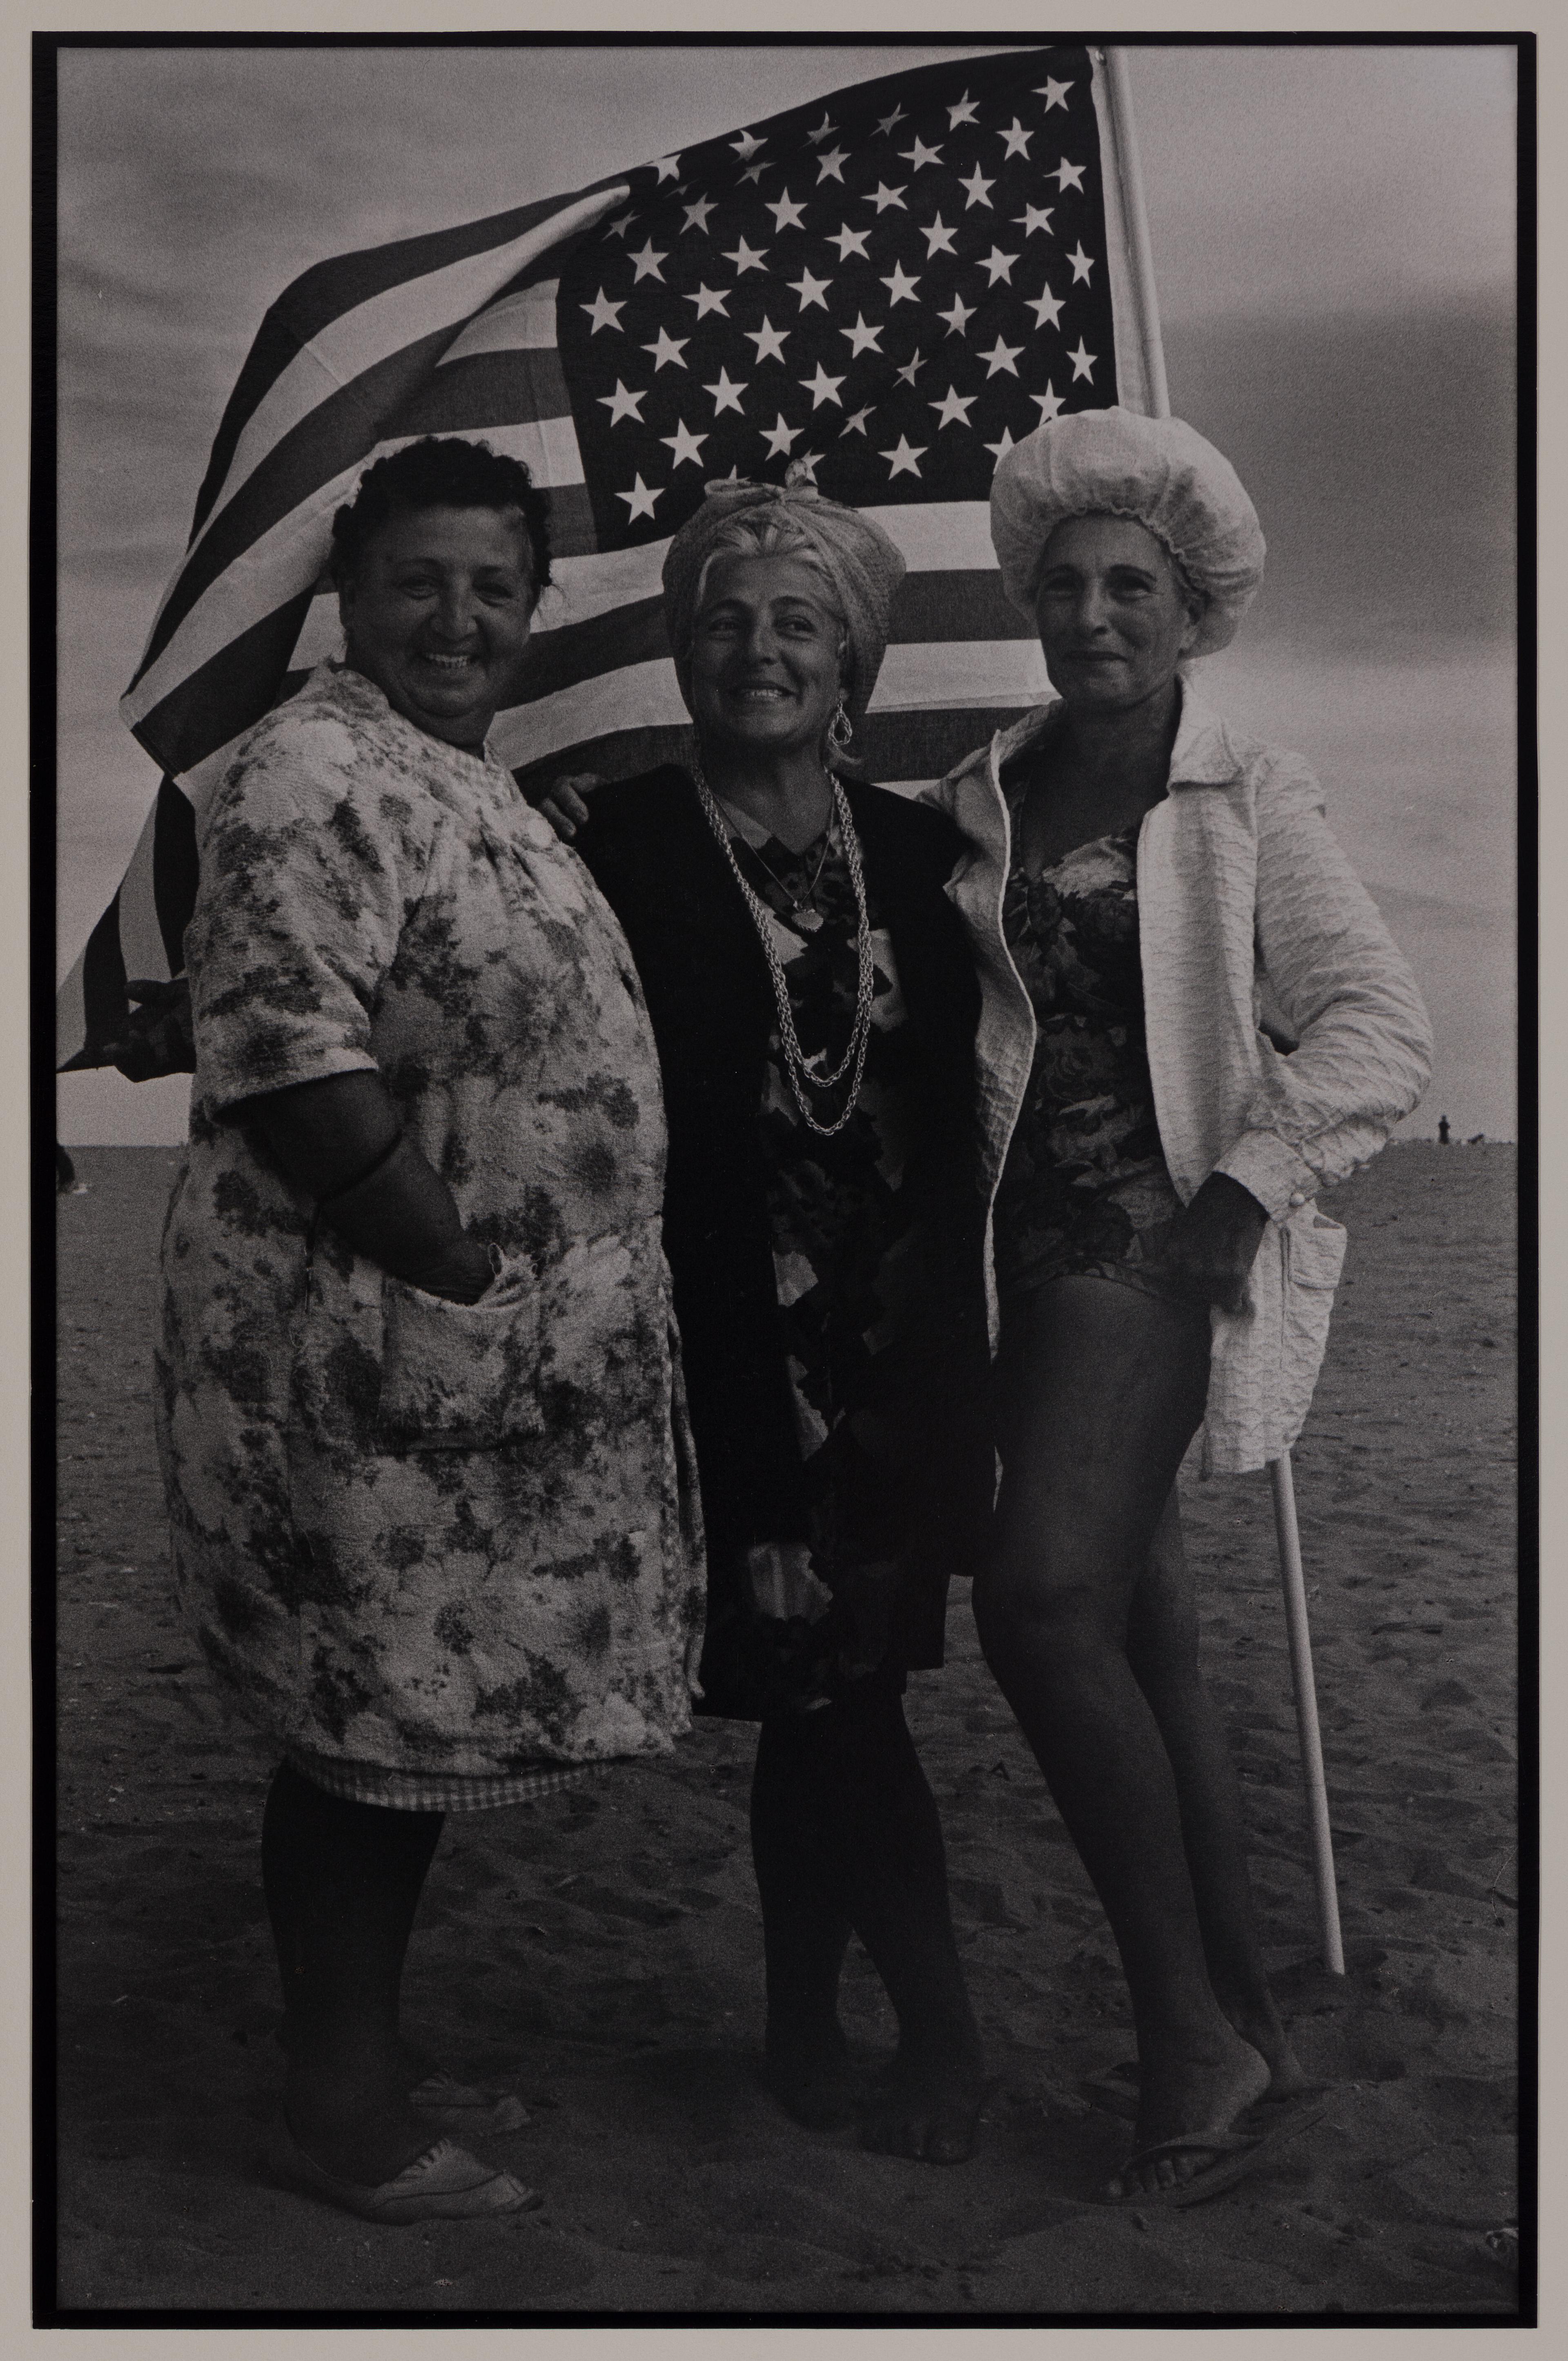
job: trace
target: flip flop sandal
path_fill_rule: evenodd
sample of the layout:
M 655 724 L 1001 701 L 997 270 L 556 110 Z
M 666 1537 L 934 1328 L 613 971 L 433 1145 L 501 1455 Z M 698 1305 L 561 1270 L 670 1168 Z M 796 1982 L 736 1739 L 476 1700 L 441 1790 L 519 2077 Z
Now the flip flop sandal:
M 269 2160 L 276 2176 L 371 2223 L 400 2226 L 430 2219 L 466 2219 L 496 2216 L 533 2210 L 543 2203 L 543 2196 L 507 2173 L 493 2169 L 450 2140 L 440 2139 L 384 2184 L 360 2184 L 328 2173 L 302 2151 L 281 2117 L 273 2126 Z
M 1251 2173 L 1260 2158 L 1316 2122 L 1326 2110 L 1321 2105 L 1287 2111 L 1276 2101 L 1271 2120 L 1266 2118 L 1261 2128 L 1249 2131 L 1184 2135 L 1147 2146 L 1126 2159 L 1118 2177 L 1126 2193 L 1106 2202 L 1122 2208 L 1188 2208 L 1232 2189 Z M 1125 2175 L 1163 2158 L 1201 2154 L 1212 2158 L 1212 2164 L 1184 2180 L 1149 2191 L 1125 2189 Z M 1257 2122 L 1256 2107 L 1247 2113 Z
M 499 2087 L 464 2084 L 447 2071 L 437 2070 L 409 2092 L 409 2104 L 420 2114 L 440 2128 L 475 2135 L 497 2135 L 513 2132 L 530 2122 L 528 2111 L 514 2092 Z

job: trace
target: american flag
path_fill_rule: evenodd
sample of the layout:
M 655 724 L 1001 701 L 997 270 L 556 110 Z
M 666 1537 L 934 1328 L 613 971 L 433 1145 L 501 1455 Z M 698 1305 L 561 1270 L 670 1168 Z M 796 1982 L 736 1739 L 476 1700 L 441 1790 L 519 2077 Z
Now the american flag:
M 1001 596 L 985 505 L 996 458 L 1045 419 L 1081 407 L 1149 407 L 1116 144 L 1118 120 L 1100 53 L 1056 47 L 939 64 L 863 83 L 656 160 L 576 195 L 321 264 L 293 283 L 269 312 L 219 427 L 187 551 L 160 607 L 122 713 L 166 774 L 125 880 L 60 995 L 61 1064 L 92 1066 L 126 1021 L 126 977 L 178 974 L 196 873 L 193 809 L 237 737 L 340 642 L 324 571 L 332 514 L 372 459 L 422 434 L 472 434 L 526 461 L 549 499 L 556 583 L 536 615 L 523 702 L 499 717 L 492 741 L 517 773 L 630 774 L 679 751 L 686 719 L 663 631 L 658 577 L 670 538 L 717 478 L 774 479 L 806 459 L 824 494 L 869 511 L 901 546 L 909 568 L 859 754 L 872 779 L 909 788 L 934 777 L 1047 688 L 1034 635 Z

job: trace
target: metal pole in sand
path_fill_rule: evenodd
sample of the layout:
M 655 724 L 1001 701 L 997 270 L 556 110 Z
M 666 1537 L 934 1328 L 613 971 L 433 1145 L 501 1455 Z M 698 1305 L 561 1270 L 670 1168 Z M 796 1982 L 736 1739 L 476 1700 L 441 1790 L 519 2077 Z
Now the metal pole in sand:
M 1269 1463 L 1300 1752 L 1306 1786 L 1308 1817 L 1324 1963 L 1331 1972 L 1342 1976 L 1345 1971 L 1299 1539 L 1289 1452 Z

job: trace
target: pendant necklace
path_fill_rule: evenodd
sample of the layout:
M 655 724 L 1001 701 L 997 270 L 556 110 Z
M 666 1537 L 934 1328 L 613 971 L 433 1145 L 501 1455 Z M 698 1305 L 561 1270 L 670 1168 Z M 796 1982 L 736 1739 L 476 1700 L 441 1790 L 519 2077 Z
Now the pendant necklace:
M 779 1016 L 780 1037 L 786 1076 L 803 1119 L 813 1132 L 823 1138 L 834 1136 L 848 1124 L 859 1100 L 869 1043 L 874 988 L 874 963 L 861 851 L 848 801 L 838 777 L 828 776 L 834 808 L 854 892 L 857 914 L 857 989 L 855 1016 L 845 1056 L 834 1071 L 818 1075 L 811 1070 L 797 1037 L 787 979 L 773 941 L 768 909 L 740 867 L 722 813 L 696 757 L 691 766 L 699 801 L 751 913 L 768 965 Z M 814 1113 L 806 1092 L 835 1091 L 849 1079 L 849 1098 L 836 1120 L 824 1125 Z M 826 840 L 811 891 L 819 878 L 828 848 Z M 789 895 L 765 860 L 762 864 Z

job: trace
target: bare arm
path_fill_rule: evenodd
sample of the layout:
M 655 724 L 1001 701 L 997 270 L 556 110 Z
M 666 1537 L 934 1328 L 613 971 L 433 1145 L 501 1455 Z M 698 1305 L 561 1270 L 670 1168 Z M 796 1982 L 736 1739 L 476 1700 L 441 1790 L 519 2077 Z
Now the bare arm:
M 466 1234 L 451 1191 L 402 1129 L 399 1115 L 378 1075 L 361 1070 L 301 1084 L 244 1102 L 237 1114 L 258 1127 L 286 1174 L 302 1191 L 316 1200 L 322 1218 L 356 1251 L 407 1283 L 451 1301 L 471 1304 L 483 1294 L 493 1278 L 488 1248 Z

